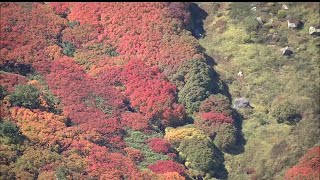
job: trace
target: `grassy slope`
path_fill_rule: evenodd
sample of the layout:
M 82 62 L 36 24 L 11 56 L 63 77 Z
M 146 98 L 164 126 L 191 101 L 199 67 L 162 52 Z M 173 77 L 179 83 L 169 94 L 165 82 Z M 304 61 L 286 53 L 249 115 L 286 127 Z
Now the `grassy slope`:
M 314 133 L 319 133 L 317 121 L 315 115 L 318 110 L 319 70 L 319 46 L 315 46 L 320 39 L 308 34 L 309 25 L 319 24 L 319 6 L 308 4 L 289 4 L 290 9 L 286 11 L 288 15 L 293 15 L 304 20 L 304 28 L 300 30 L 287 29 L 286 19 L 279 19 L 274 15 L 266 15 L 267 20 L 273 19 L 281 25 L 275 28 L 267 28 L 268 32 L 259 34 L 258 38 L 274 32 L 287 37 L 287 42 L 268 45 L 264 42 L 260 43 L 245 43 L 245 39 L 250 38 L 250 34 L 245 29 L 245 24 L 241 20 L 237 23 L 230 16 L 231 10 L 227 7 L 227 3 L 221 3 L 219 8 L 215 9 L 216 3 L 202 3 L 198 5 L 207 12 L 208 16 L 204 22 L 206 33 L 206 37 L 200 40 L 200 44 L 206 49 L 206 53 L 214 58 L 217 63 L 215 68 L 229 87 L 230 92 L 234 98 L 239 94 L 250 99 L 251 103 L 256 108 L 251 112 L 241 111 L 245 118 L 243 125 L 243 133 L 247 141 L 244 153 L 237 155 L 225 155 L 227 168 L 229 173 L 229 179 L 246 179 L 250 177 L 242 171 L 247 168 L 255 168 L 258 179 L 282 179 L 286 169 L 292 166 L 304 152 L 318 142 Z M 303 113 L 303 118 L 297 126 L 278 124 L 270 112 L 277 103 L 276 98 L 287 99 L 298 107 L 299 111 Z M 291 46 L 294 53 L 293 57 L 282 56 L 280 49 L 287 45 Z M 270 11 L 278 11 L 281 4 L 266 4 Z M 236 76 L 239 70 L 244 71 L 244 77 L 240 79 Z M 258 17 L 253 12 L 246 16 Z

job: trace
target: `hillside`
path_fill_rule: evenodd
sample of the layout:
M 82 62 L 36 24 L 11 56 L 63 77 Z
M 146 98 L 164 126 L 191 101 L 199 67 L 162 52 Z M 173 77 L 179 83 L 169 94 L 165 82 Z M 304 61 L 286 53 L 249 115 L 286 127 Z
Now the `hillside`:
M 227 83 L 232 97 L 247 97 L 254 109 L 239 109 L 245 119 L 242 126 L 242 131 L 246 140 L 245 151 L 238 155 L 225 155 L 230 179 L 247 179 L 252 176 L 258 179 L 283 179 L 286 170 L 296 164 L 301 156 L 314 146 L 319 146 L 319 36 L 309 34 L 309 27 L 319 25 L 319 3 L 199 3 L 199 7 L 204 9 L 208 15 L 204 21 L 205 37 L 199 41 L 204 48 L 206 53 L 213 57 L 217 63 L 216 69 L 223 81 Z M 303 27 L 297 28 L 289 28 L 286 20 L 295 18 L 304 23 Z M 281 49 L 289 46 L 293 53 L 289 56 L 283 55 Z M 240 70 L 243 74 L 242 78 L 237 75 Z M 263 22 L 260 23 L 256 18 L 261 18 Z M 303 179 L 301 176 L 296 179 Z M 287 9 L 282 6 L 286 5 Z
M 99 2 L 75 3 L 50 2 L 46 3 L 0 3 L 0 49 L 0 118 L 0 179 L 93 179 L 172 180 L 191 179 L 314 179 L 319 177 L 320 160 L 319 127 L 319 33 L 309 34 L 309 27 L 319 28 L 319 3 L 269 3 L 182 3 L 178 2 L 144 3 Z M 287 20 L 299 23 L 297 28 L 287 27 Z M 281 48 L 289 47 L 288 54 L 283 54 Z

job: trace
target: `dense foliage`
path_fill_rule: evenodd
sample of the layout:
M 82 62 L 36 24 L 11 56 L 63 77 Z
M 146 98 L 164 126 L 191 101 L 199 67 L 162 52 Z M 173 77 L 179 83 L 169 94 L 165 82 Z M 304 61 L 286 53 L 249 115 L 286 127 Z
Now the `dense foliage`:
M 316 57 L 309 57 L 308 53 L 315 56 L 314 40 L 307 39 L 306 45 L 293 56 L 277 58 L 272 48 L 268 49 L 262 44 L 266 41 L 281 46 L 285 44 L 304 43 L 300 32 L 306 32 L 305 28 L 293 30 L 299 40 L 286 35 L 268 39 L 262 38 L 268 29 L 288 33 L 276 23 L 285 23 L 285 18 L 293 14 L 293 10 L 280 10 L 277 3 L 270 7 L 277 20 L 263 24 L 256 20 L 256 14 L 244 3 L 208 3 L 205 10 L 209 16 L 204 22 L 207 36 L 199 40 L 192 36 L 199 20 L 195 19 L 197 4 L 188 2 L 142 2 L 136 3 L 114 2 L 56 2 L 42 3 L 22 2 L 18 3 L 2 2 L 0 6 L 0 146 L 0 179 L 120 179 L 144 180 L 221 179 L 271 179 L 278 176 L 290 179 L 313 178 L 319 175 L 319 158 L 315 126 L 319 116 L 315 103 L 319 98 L 313 88 L 318 81 L 313 65 L 316 61 Z M 232 99 L 241 95 L 254 99 L 254 109 L 250 108 L 236 110 L 232 108 Z M 308 20 L 306 25 L 316 23 L 306 11 L 302 11 L 300 19 Z M 240 70 L 245 71 L 245 78 L 235 78 L 231 73 Z M 289 69 L 295 81 L 289 79 L 283 72 Z M 270 69 L 281 78 L 271 78 L 271 73 L 262 69 Z M 249 162 L 262 160 L 258 167 Z M 278 131 L 263 127 L 271 124 Z M 262 13 L 261 22 L 270 16 Z M 289 5 L 298 11 L 300 6 Z M 276 80 L 271 84 L 266 77 Z M 317 9 L 311 6 L 313 16 Z M 255 128 L 261 129 L 258 135 Z M 308 76 L 301 76 L 309 71 Z M 297 95 L 295 100 L 291 93 Z M 299 82 L 299 87 L 294 83 Z

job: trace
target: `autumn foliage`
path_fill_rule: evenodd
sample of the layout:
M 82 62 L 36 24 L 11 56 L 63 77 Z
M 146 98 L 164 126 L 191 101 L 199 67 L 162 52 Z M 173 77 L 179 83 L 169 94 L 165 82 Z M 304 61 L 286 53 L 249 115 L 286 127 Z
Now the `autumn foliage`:
M 137 113 L 126 112 L 121 114 L 122 118 L 121 123 L 125 126 L 130 128 L 134 130 L 145 130 L 149 128 L 148 121 L 149 123 L 149 119 L 141 114 Z
M 221 113 L 209 112 L 207 113 L 203 113 L 200 115 L 202 120 L 205 121 L 212 121 L 214 123 L 218 123 L 216 124 L 223 123 L 233 123 L 233 119 L 229 116 L 227 114 Z
M 298 164 L 293 167 L 286 172 L 285 177 L 286 180 L 293 179 L 291 180 L 300 179 L 309 179 L 307 180 L 315 179 L 319 178 L 320 174 L 320 148 L 319 146 L 315 146 L 307 151 L 307 153 L 300 159 Z
M 15 85 L 22 84 L 26 84 L 28 79 L 21 75 L 12 73 L 2 73 L 1 71 L 0 76 L 0 82 L 1 86 L 3 86 L 7 91 L 11 92 L 15 91 L 14 90 Z
M 164 129 L 171 126 L 176 127 L 186 123 L 186 107 L 179 100 L 178 85 L 170 77 L 178 71 L 179 67 L 193 58 L 196 65 L 204 56 L 198 51 L 197 42 L 185 28 L 190 20 L 188 9 L 190 3 L 168 2 L 151 3 L 147 2 L 138 3 L 98 2 L 91 3 L 53 2 L 51 3 L 0 3 L 1 12 L 0 25 L 1 34 L 0 41 L 0 51 L 1 115 L 17 126 L 15 130 L 21 140 L 17 150 L 6 144 L 0 147 L 6 150 L 6 165 L 1 166 L 1 173 L 6 172 L 3 178 L 55 179 L 180 179 L 184 179 L 186 168 L 175 161 L 178 157 L 170 143 L 178 143 L 191 136 L 206 138 L 203 132 L 195 128 L 179 130 L 168 134 L 163 138 Z M 209 115 L 203 114 L 204 121 L 214 120 L 219 123 L 232 123 L 232 119 L 223 114 Z M 20 72 L 16 65 L 31 68 Z M 1 142 L 9 142 L 7 137 L 0 137 Z M 9 64 L 14 64 L 13 70 L 4 67 Z M 186 100 L 189 95 L 186 88 Z M 201 60 L 200 64 L 205 65 Z
M 47 6 L 37 3 L 1 3 L 1 16 L 4 17 L 0 19 L 1 25 L 1 34 L 0 45 L 1 49 L 0 64 L 4 62 L 11 61 L 22 63 L 30 63 L 42 60 L 48 57 L 46 49 L 54 45 L 58 38 L 59 34 L 63 27 L 65 27 L 67 21 L 54 14 L 52 10 Z
M 171 146 L 169 142 L 163 139 L 159 138 L 151 138 L 153 139 L 148 139 L 147 142 L 149 147 L 153 150 L 158 153 L 164 153 L 166 154 L 170 152 L 170 150 Z
M 170 160 L 166 160 L 168 161 L 157 161 L 155 164 L 149 165 L 149 169 L 150 169 L 154 172 L 159 174 L 163 174 L 169 172 L 177 172 L 181 175 L 183 175 L 185 171 L 185 170 L 184 166 L 178 163 L 174 162 Z
M 136 61 L 132 61 L 125 66 L 124 71 L 124 77 L 126 77 L 125 85 L 126 87 L 125 93 L 129 98 L 132 107 L 137 109 L 146 116 L 150 118 L 154 118 L 163 119 L 162 124 L 166 126 L 173 125 L 181 124 L 180 120 L 185 116 L 184 107 L 176 103 L 176 86 L 168 82 L 165 78 L 156 67 L 150 68 L 141 61 L 137 60 Z

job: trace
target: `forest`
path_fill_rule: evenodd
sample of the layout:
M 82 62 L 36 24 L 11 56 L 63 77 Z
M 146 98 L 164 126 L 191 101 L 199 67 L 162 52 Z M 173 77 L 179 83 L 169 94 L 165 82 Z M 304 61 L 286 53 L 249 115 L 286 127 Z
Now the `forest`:
M 0 2 L 0 180 L 24 179 L 29 180 L 67 180 L 71 179 L 104 180 L 265 180 L 271 179 L 300 180 L 315 180 L 320 178 L 320 76 L 319 72 L 320 32 L 320 3 L 214 2 L 64 2 Z

